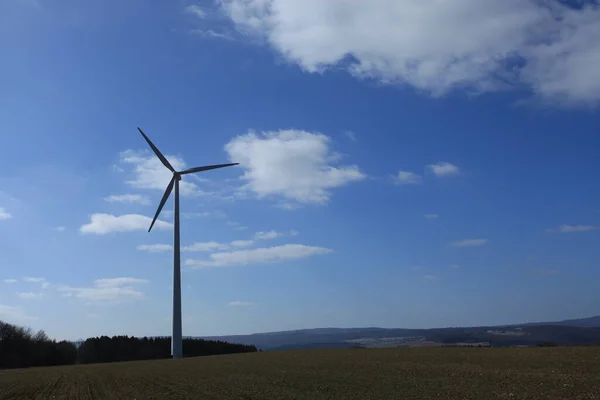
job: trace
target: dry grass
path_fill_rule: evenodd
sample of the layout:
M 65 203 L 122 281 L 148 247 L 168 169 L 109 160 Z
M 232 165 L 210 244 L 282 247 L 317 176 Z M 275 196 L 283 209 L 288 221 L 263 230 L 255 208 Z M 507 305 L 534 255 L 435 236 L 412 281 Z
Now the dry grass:
M 258 353 L 185 359 L 41 368 L 0 372 L 0 400 L 37 399 L 263 399 L 267 400 L 288 399 L 308 400 L 333 399 L 347 400 L 392 399 L 600 399 L 600 348 L 509 348 L 505 349 L 451 348 L 318 350 Z

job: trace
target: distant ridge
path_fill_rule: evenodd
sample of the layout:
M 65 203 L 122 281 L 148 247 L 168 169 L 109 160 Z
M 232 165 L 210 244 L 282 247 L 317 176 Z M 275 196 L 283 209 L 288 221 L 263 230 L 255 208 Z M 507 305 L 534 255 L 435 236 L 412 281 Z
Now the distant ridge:
M 330 348 L 372 346 L 371 343 L 377 343 L 378 347 L 383 344 L 388 346 L 401 345 L 410 342 L 434 342 L 440 344 L 488 342 L 493 346 L 536 345 L 548 342 L 565 345 L 600 344 L 600 316 L 551 322 L 542 322 L 489 326 L 421 329 L 383 328 L 376 327 L 354 328 L 326 328 L 306 329 L 238 335 L 199 337 L 203 339 L 220 340 L 235 343 L 253 345 L 264 350 L 311 348 Z
M 523 325 L 533 326 L 537 326 L 541 325 L 548 326 L 560 326 L 583 327 L 593 327 L 597 328 L 600 327 L 600 316 L 594 316 L 592 317 L 566 320 L 554 322 L 542 322 L 528 323 Z

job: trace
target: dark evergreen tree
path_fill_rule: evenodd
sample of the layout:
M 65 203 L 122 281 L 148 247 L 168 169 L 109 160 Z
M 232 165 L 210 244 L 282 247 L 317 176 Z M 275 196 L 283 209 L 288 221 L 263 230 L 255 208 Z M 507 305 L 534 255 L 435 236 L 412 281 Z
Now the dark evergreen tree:
M 49 339 L 43 330 L 35 333 L 31 329 L 16 326 L 0 321 L 0 369 L 15 368 L 23 368 L 37 366 L 66 365 L 75 363 L 77 356 L 77 349 L 72 343 L 64 341 L 58 342 Z

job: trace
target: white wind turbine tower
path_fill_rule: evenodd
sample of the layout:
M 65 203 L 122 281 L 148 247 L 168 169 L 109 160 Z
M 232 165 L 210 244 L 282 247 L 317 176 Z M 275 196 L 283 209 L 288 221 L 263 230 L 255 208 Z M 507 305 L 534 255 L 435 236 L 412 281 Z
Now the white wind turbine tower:
M 174 253 L 173 296 L 172 339 L 172 355 L 174 359 L 182 358 L 182 327 L 181 304 L 181 280 L 180 257 L 180 233 L 179 192 L 179 183 L 182 175 L 199 172 L 231 166 L 237 165 L 240 163 L 234 163 L 214 165 L 191 168 L 183 171 L 176 171 L 164 156 L 139 127 L 138 129 L 153 151 L 165 167 L 174 174 L 166 189 L 148 231 L 150 232 L 162 209 L 168 199 L 173 187 L 175 188 L 174 207 L 174 241 L 173 245 Z

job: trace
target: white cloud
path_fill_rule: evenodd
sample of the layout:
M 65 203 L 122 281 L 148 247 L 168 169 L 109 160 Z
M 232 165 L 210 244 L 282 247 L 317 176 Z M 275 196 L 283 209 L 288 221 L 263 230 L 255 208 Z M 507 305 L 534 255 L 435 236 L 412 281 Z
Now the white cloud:
M 195 16 L 202 19 L 206 18 L 206 13 L 202 8 L 197 5 L 190 5 L 184 8 L 186 12 Z
M 276 203 L 275 207 L 285 210 L 292 211 L 290 210 L 295 210 L 303 207 L 302 206 L 302 205 L 298 203 L 286 202 L 281 202 L 277 204 Z
M 469 239 L 458 241 L 456 241 L 450 244 L 451 247 L 473 247 L 480 246 L 484 245 L 488 243 L 488 239 L 480 238 L 476 239 Z
M 279 237 L 294 236 L 298 235 L 298 231 L 292 230 L 288 232 L 276 232 L 278 231 L 270 230 L 272 231 L 262 232 L 256 232 L 254 236 L 255 240 L 267 240 L 279 238 Z
M 374 78 L 385 84 L 409 85 L 437 96 L 458 88 L 479 92 L 528 88 L 537 96 L 548 101 L 573 104 L 591 104 L 600 101 L 600 73 L 595 62 L 600 56 L 600 8 L 593 0 L 583 0 L 576 2 L 586 6 L 575 9 L 558 0 L 463 0 L 457 1 L 411 0 L 334 1 L 312 0 L 297 1 L 281 0 L 220 0 L 222 8 L 240 32 L 262 39 L 287 59 L 310 73 L 341 66 L 357 77 Z
M 23 276 L 22 281 L 28 283 L 36 283 L 40 284 L 42 289 L 46 289 L 50 287 L 50 283 L 46 281 L 46 279 L 42 277 L 24 277 Z
M 427 165 L 427 168 L 434 174 L 438 177 L 442 177 L 456 175 L 460 174 L 460 170 L 457 166 L 450 163 L 444 162 L 439 162 L 441 163 Z
M 18 295 L 17 296 L 23 299 L 34 299 L 42 297 L 43 295 L 42 293 L 26 292 L 20 292 L 16 294 Z
M 247 307 L 255 305 L 255 303 L 254 302 L 244 301 L 233 301 L 229 303 L 229 306 L 234 307 Z
M 241 240 L 235 240 L 227 244 L 214 241 L 202 242 L 198 242 L 182 247 L 180 251 L 189 252 L 208 252 L 229 250 L 233 247 L 234 248 L 252 247 L 258 240 L 267 240 L 298 235 L 298 231 L 292 230 L 285 232 L 273 231 L 257 232 L 254 234 L 253 239 Z M 136 250 L 145 251 L 153 253 L 164 252 L 173 250 L 173 246 L 169 244 L 152 244 L 148 245 L 137 245 Z
M 131 284 L 144 284 L 150 282 L 145 279 L 134 278 L 130 277 L 120 277 L 118 278 L 107 278 L 95 280 L 94 283 L 99 287 L 116 287 Z
M 358 141 L 357 140 L 356 134 L 352 131 L 345 131 L 344 134 L 347 138 L 354 142 Z
M 216 210 L 218 211 L 195 212 L 185 212 L 180 214 L 184 218 L 192 219 L 195 218 L 226 218 L 227 216 L 224 212 L 220 211 Z
M 249 247 L 253 245 L 255 241 L 251 240 L 236 240 L 231 242 L 231 246 L 236 247 Z
M 222 39 L 231 41 L 235 38 L 230 34 L 226 32 L 218 32 L 211 29 L 194 29 L 189 32 L 192 34 L 202 36 L 206 38 Z
M 162 209 L 160 216 L 166 219 L 172 220 L 173 218 L 174 212 L 171 210 L 165 210 L 163 207 L 163 211 Z M 179 215 L 183 216 L 182 214 Z
M 133 179 L 127 180 L 126 183 L 135 188 L 142 189 L 156 189 L 163 193 L 172 177 L 172 173 L 166 168 L 154 154 L 147 151 L 138 151 L 128 150 L 120 153 L 120 159 L 122 163 L 133 168 Z M 195 183 L 184 180 L 179 182 L 181 195 L 198 195 L 205 194 Z M 179 171 L 186 168 L 186 164 L 181 158 L 170 155 L 164 155 L 174 168 Z
M 137 194 L 124 194 L 120 195 L 112 195 L 104 199 L 112 203 L 120 203 L 133 204 L 148 205 L 150 204 L 150 200 L 148 196 Z
M 547 229 L 547 232 L 551 232 L 572 233 L 583 232 L 596 230 L 599 228 L 598 227 L 590 225 L 569 225 L 565 224 L 563 225 L 562 225 L 557 228 Z
M 42 283 L 46 281 L 46 279 L 42 277 L 23 277 L 22 281 L 29 283 Z
M 425 218 L 429 220 L 437 219 L 439 216 L 436 214 L 424 214 L 424 218 Z
M 207 242 L 198 242 L 191 245 L 182 247 L 182 251 L 195 252 L 207 252 L 219 250 L 224 250 L 228 248 L 227 244 L 223 244 L 213 241 Z
M 222 267 L 238 265 L 244 265 L 266 263 L 293 260 L 319 255 L 331 253 L 333 251 L 325 248 L 293 244 L 286 244 L 286 245 L 264 248 L 260 248 L 248 250 L 239 250 L 230 252 L 212 253 L 209 260 L 186 260 L 185 264 L 198 267 Z
M 173 246 L 169 244 L 154 244 L 150 245 L 138 245 L 136 248 L 137 250 L 150 252 L 153 253 L 171 251 L 173 250 Z
M 344 166 L 334 166 L 339 157 L 330 151 L 330 138 L 320 133 L 313 133 L 300 130 L 281 130 L 276 132 L 266 132 L 259 134 L 253 132 L 236 137 L 225 146 L 231 160 L 239 163 L 246 170 L 241 178 L 247 182 L 243 189 L 252 191 L 261 198 L 271 196 L 280 196 L 303 203 L 326 204 L 332 196 L 331 190 L 366 177 L 356 165 Z
M 409 184 L 417 184 L 421 182 L 421 176 L 413 172 L 400 170 L 396 176 L 394 177 L 395 183 L 400 185 Z
M 221 250 L 229 250 L 233 247 L 234 248 L 252 247 L 258 240 L 269 240 L 278 238 L 298 235 L 298 231 L 292 230 L 285 232 L 279 232 L 272 230 L 273 231 L 257 232 L 254 234 L 253 239 L 239 240 L 235 240 L 227 244 L 214 241 L 204 242 L 197 242 L 187 246 L 182 247 L 181 251 L 188 252 L 209 252 Z M 138 250 L 153 252 L 158 252 L 172 250 L 172 246 L 164 244 L 156 244 L 154 245 L 143 245 L 137 246 Z
M 8 322 L 12 321 L 35 320 L 39 318 L 27 315 L 25 311 L 20 307 L 16 307 L 4 305 L 0 304 L 0 319 L 4 320 Z
M 15 279 L 4 279 L 3 282 L 7 284 L 13 284 L 17 282 L 17 280 Z
M 149 283 L 144 279 L 125 277 L 121 278 L 111 278 L 95 280 L 93 286 L 89 287 L 71 287 L 67 286 L 59 287 L 58 290 L 62 292 L 68 297 L 75 297 L 89 302 L 110 303 L 118 303 L 127 300 L 137 300 L 143 298 L 145 294 L 134 286 L 140 284 Z
M 11 219 L 12 217 L 12 215 L 6 211 L 3 207 L 0 207 L 0 220 L 4 220 Z
M 247 230 L 249 228 L 246 226 L 244 226 L 239 223 L 239 222 L 232 221 L 228 221 L 227 220 L 226 225 L 232 227 L 234 230 L 239 231 Z
M 86 234 L 96 234 L 101 235 L 113 232 L 129 232 L 139 230 L 147 230 L 150 226 L 152 219 L 143 215 L 135 214 L 129 214 L 118 216 L 110 214 L 92 214 L 90 218 L 90 223 L 84 225 L 80 227 L 80 232 Z M 157 220 L 154 225 L 153 229 L 170 229 L 174 226 L 170 223 L 159 220 Z

